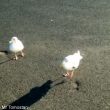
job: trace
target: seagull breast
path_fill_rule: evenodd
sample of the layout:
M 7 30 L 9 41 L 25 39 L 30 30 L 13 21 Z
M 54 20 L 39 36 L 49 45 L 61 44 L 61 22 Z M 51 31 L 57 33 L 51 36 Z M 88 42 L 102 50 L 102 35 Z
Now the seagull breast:
M 20 40 L 16 40 L 16 42 L 10 42 L 9 45 L 9 50 L 12 52 L 16 53 L 23 50 L 24 49 L 24 45 L 23 44 Z
M 78 53 L 74 53 L 73 55 L 69 55 L 66 57 L 64 59 L 62 63 L 63 68 L 67 70 L 73 70 L 78 68 L 80 63 L 80 61 L 82 58 L 82 56 Z

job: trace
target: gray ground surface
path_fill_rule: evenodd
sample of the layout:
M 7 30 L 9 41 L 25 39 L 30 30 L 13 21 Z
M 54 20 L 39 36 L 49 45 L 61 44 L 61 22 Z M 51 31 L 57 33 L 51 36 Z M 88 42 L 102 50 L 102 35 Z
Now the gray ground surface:
M 0 50 L 7 50 L 8 42 L 12 36 L 17 35 L 23 42 L 25 46 L 25 53 L 27 55 L 23 58 L 21 58 L 17 61 L 8 61 L 8 57 L 1 55 L 0 58 L 0 106 L 9 104 L 20 99 L 20 97 L 24 97 L 26 99 L 24 103 L 29 101 L 32 93 L 35 96 L 39 95 L 42 97 L 37 97 L 33 103 L 32 103 L 30 99 L 30 105 L 29 110 L 110 110 L 110 46 L 110 0 L 0 0 Z M 58 78 L 63 74 L 64 70 L 59 66 L 62 60 L 66 55 L 71 54 L 78 49 L 84 54 L 84 59 L 83 59 L 79 68 L 76 72 L 73 80 L 59 85 L 52 88 L 44 89 L 42 86 L 46 81 L 55 79 L 62 80 L 62 78 Z M 74 89 L 74 83 L 76 80 L 80 82 L 79 91 Z M 31 88 L 40 87 L 34 91 L 36 92 L 30 92 Z M 30 95 L 29 97 L 25 96 L 26 94 Z M 43 94 L 39 93 L 40 89 Z

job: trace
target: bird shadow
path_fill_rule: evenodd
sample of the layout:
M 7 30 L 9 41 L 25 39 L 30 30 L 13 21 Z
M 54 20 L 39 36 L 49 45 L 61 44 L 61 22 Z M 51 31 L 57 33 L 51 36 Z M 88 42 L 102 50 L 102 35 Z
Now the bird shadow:
M 10 55 L 10 54 L 11 53 L 6 50 L 2 50 L 1 52 L 0 50 L 1 56 L 6 56 L 8 59 L 4 61 L 0 62 L 0 66 L 1 65 L 10 61 L 13 60 Z
M 0 52 L 5 54 L 8 55 L 10 53 L 6 50 L 1 50 Z
M 12 60 L 13 59 L 10 59 L 0 62 L 0 66 L 1 65 L 8 62 Z
M 54 87 L 64 83 L 63 81 L 59 82 L 55 84 L 52 84 L 55 82 L 51 80 L 46 81 L 43 85 L 42 85 L 39 87 L 35 87 L 30 90 L 30 92 L 20 98 L 13 102 L 8 105 L 5 109 L 6 110 L 10 110 L 10 107 L 15 107 L 14 110 L 19 109 L 19 108 L 16 108 L 19 107 L 29 107 L 33 104 L 37 102 L 48 93 L 49 90 Z M 24 110 L 24 108 L 20 108 L 20 109 L 20 110 Z

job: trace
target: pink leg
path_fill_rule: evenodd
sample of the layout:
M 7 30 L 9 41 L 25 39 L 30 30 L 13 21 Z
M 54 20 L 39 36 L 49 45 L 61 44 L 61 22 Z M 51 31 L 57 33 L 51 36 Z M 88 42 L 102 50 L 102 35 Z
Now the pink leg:
M 12 59 L 17 60 L 18 60 L 18 57 L 16 53 L 15 52 L 15 57 Z
M 70 70 L 69 71 L 68 70 L 66 74 L 64 74 L 64 76 L 70 78 L 68 79 L 72 79 L 74 74 L 74 72 Z
M 24 57 L 24 54 L 22 50 L 21 52 L 21 56 Z
M 69 76 L 69 72 L 67 70 L 66 74 L 63 74 L 63 76 L 68 77 Z
M 69 73 L 69 78 L 72 79 L 74 74 L 73 70 L 72 72 L 71 70 Z

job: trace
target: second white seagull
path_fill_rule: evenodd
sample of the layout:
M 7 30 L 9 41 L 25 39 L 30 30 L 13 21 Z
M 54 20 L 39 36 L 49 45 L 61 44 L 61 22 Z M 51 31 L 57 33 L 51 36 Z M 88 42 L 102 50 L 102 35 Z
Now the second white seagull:
M 12 38 L 9 42 L 9 51 L 15 54 L 15 58 L 13 59 L 17 60 L 18 58 L 17 53 L 20 52 L 22 57 L 24 57 L 24 53 L 23 52 L 24 46 L 22 42 L 23 41 L 21 41 L 16 37 L 15 36 L 13 37 Z
M 71 55 L 69 55 L 63 59 L 65 60 L 62 61 L 62 65 L 63 67 L 67 72 L 68 73 L 64 74 L 65 77 L 69 77 L 70 79 L 74 76 L 73 75 L 74 70 L 78 68 L 80 63 L 80 61 L 83 57 L 81 55 L 79 49 L 77 52 Z

